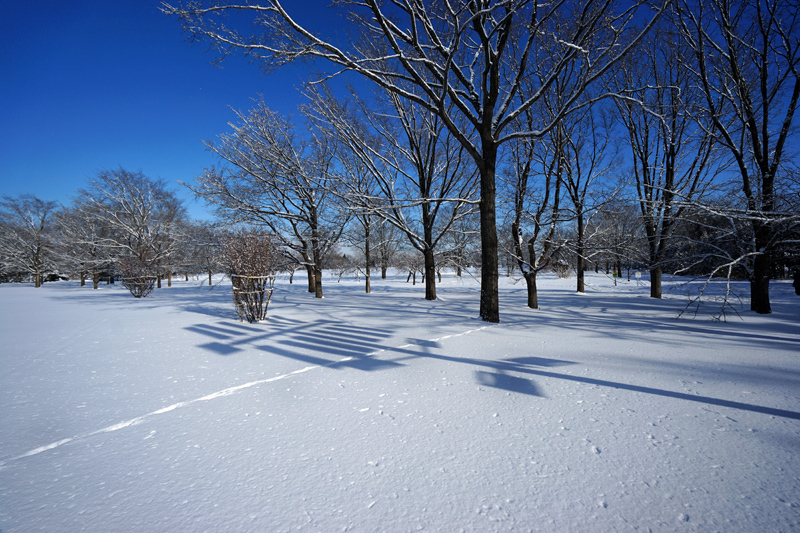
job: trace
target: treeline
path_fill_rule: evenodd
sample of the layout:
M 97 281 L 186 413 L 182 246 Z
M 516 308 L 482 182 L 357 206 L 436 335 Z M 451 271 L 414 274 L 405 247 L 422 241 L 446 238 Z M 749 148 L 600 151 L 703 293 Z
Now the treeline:
M 194 36 L 222 46 L 226 54 L 240 50 L 268 68 L 301 57 L 317 58 L 335 70 L 314 79 L 303 91 L 307 99 L 294 121 L 274 111 L 262 96 L 250 110 L 238 112 L 231 131 L 206 145 L 221 161 L 186 186 L 215 209 L 222 226 L 251 225 L 272 236 L 291 270 L 306 269 L 310 291 L 322 298 L 322 271 L 336 262 L 338 271 L 362 271 L 368 292 L 373 269 L 402 264 L 412 277 L 423 276 L 426 299 L 435 299 L 437 273 L 446 268 L 481 271 L 480 314 L 485 321 L 498 322 L 498 277 L 504 267 L 525 277 L 529 307 L 538 308 L 537 275 L 547 269 L 576 272 L 576 290 L 584 291 L 584 271 L 636 269 L 648 270 L 652 297 L 660 298 L 663 272 L 749 279 L 752 311 L 770 313 L 769 281 L 798 267 L 800 201 L 794 117 L 800 95 L 800 8 L 787 0 L 680 0 L 646 1 L 578 0 L 541 4 L 527 0 L 390 3 L 369 0 L 339 3 L 344 38 L 334 43 L 301 27 L 278 1 L 243 5 L 218 2 L 163 7 Z M 168 270 L 193 255 L 184 244 L 146 244 L 147 253 L 104 239 L 105 247 Z M 344 72 L 357 81 L 348 91 L 328 83 Z M 227 12 L 236 13 L 238 24 L 218 24 Z M 75 208 L 100 209 L 86 200 Z M 113 225 L 113 217 L 91 216 Z M 239 25 L 248 16 L 259 23 Z
M 638 230 L 644 234 L 643 266 L 650 272 L 651 296 L 660 297 L 663 270 L 747 277 L 752 311 L 770 313 L 769 280 L 784 263 L 792 264 L 798 215 L 793 121 L 800 93 L 800 37 L 797 4 L 789 0 L 663 0 L 659 1 L 571 0 L 560 2 L 465 0 L 450 2 L 337 2 L 342 21 L 334 39 L 304 27 L 279 0 L 241 4 L 218 1 L 163 6 L 192 37 L 210 42 L 226 55 L 240 51 L 267 69 L 300 58 L 318 59 L 322 71 L 304 91 L 310 99 L 297 128 L 260 101 L 252 111 L 241 113 L 233 131 L 209 147 L 226 163 L 198 178 L 194 191 L 220 208 L 220 214 L 266 224 L 295 223 L 300 210 L 312 243 L 321 243 L 319 220 L 332 229 L 342 227 L 332 214 L 316 219 L 320 198 L 336 195 L 363 224 L 378 219 L 395 226 L 424 257 L 427 283 L 431 283 L 437 247 L 463 223 L 479 236 L 481 283 L 480 317 L 489 322 L 499 322 L 497 281 L 502 254 L 509 252 L 527 281 L 529 306 L 537 307 L 536 274 L 555 263 L 574 263 L 581 291 L 584 271 L 597 253 L 598 230 L 624 222 L 611 205 L 634 205 L 639 217 L 638 228 L 606 250 L 631 247 Z M 358 81 L 347 96 L 331 89 L 329 81 L 347 75 Z M 435 287 L 427 287 L 426 297 L 435 298 Z M 237 23 L 220 23 L 229 14 Z
M 0 202 L 0 281 L 30 281 L 38 288 L 42 282 L 68 278 L 80 279 L 83 286 L 89 281 L 96 289 L 101 281 L 112 283 L 117 278 L 148 277 L 160 287 L 162 279 L 170 283 L 174 272 L 186 274 L 217 270 L 219 236 L 213 225 L 189 220 L 183 203 L 163 180 L 152 179 L 142 174 L 120 168 L 101 172 L 78 191 L 70 204 L 65 206 L 27 194 L 14 197 L 4 196 Z

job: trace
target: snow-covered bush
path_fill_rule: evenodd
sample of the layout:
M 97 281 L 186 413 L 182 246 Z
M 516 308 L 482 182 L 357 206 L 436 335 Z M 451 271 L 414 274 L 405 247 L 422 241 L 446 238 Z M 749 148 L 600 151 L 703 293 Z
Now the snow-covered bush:
M 281 261 L 281 256 L 269 235 L 255 230 L 245 230 L 231 235 L 226 241 L 223 251 L 223 261 L 232 282 L 234 307 L 240 319 L 252 323 L 265 320 L 275 281 L 275 277 Z
M 125 288 L 129 290 L 134 297 L 139 298 L 146 297 L 153 290 L 157 275 L 153 266 L 148 262 L 133 256 L 128 256 L 117 261 L 118 271 L 122 277 L 122 283 Z
M 570 275 L 571 268 L 569 264 L 566 260 L 562 259 L 557 260 L 552 262 L 552 269 L 555 274 L 561 279 L 568 279 Z

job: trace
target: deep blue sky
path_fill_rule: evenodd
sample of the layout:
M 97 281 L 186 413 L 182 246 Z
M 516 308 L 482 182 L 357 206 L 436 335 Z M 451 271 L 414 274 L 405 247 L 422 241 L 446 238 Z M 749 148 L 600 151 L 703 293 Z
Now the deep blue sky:
M 65 202 L 99 170 L 120 167 L 142 171 L 149 177 L 192 182 L 204 167 L 216 162 L 201 142 L 230 130 L 227 123 L 235 118 L 230 108 L 249 109 L 253 98 L 262 93 L 270 107 L 287 114 L 295 112 L 300 98 L 296 90 L 306 78 L 307 65 L 292 66 L 267 75 L 242 57 L 226 60 L 220 68 L 210 64 L 216 56 L 205 43 L 189 44 L 177 20 L 160 13 L 158 0 L 113 1 L 109 0 L 56 1 L 30 0 L 4 3 L 0 26 L 0 195 L 34 194 L 43 199 Z M 287 8 L 312 25 L 338 19 L 326 7 L 331 0 L 287 2 Z M 201 205 L 190 203 L 190 214 L 197 219 L 206 216 Z M 176 184 L 182 197 L 191 199 L 190 193 Z

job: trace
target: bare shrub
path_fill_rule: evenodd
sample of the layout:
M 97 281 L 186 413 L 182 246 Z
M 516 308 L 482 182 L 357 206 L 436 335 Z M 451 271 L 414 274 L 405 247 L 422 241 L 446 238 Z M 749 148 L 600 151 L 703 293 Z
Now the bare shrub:
M 570 276 L 570 272 L 571 268 L 569 264 L 566 260 L 562 259 L 557 260 L 552 262 L 552 269 L 555 274 L 561 279 L 568 279 Z
M 118 270 L 122 277 L 122 283 L 125 288 L 129 290 L 134 297 L 139 298 L 145 297 L 153 290 L 157 276 L 155 268 L 148 262 L 133 256 L 128 256 L 117 261 Z
M 243 230 L 229 236 L 225 243 L 223 251 L 223 262 L 232 282 L 234 307 L 241 321 L 247 320 L 250 324 L 265 320 L 275 281 L 275 277 L 281 262 L 281 256 L 269 235 L 255 230 Z

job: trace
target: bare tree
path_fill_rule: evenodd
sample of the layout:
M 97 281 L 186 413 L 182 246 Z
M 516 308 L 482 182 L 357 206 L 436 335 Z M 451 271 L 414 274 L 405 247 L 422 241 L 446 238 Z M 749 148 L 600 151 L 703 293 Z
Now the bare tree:
M 185 207 L 163 180 L 150 179 L 140 171 L 134 172 L 119 168 L 114 170 L 104 170 L 90 180 L 87 188 L 80 190 L 74 201 L 75 207 L 87 213 L 110 230 L 100 238 L 100 245 L 111 255 L 118 258 L 131 257 L 153 269 L 160 276 L 160 269 L 178 249 L 180 233 L 186 219 Z
M 650 5 L 643 0 L 620 4 L 614 0 L 561 1 L 543 4 L 532 0 L 463 0 L 455 2 L 383 2 L 379 0 L 342 1 L 340 5 L 351 7 L 349 18 L 363 38 L 351 40 L 348 47 L 340 47 L 299 25 L 278 0 L 265 0 L 260 3 L 238 4 L 217 1 L 207 5 L 194 2 L 176 7 L 163 3 L 165 13 L 179 16 L 185 29 L 197 37 L 208 39 L 226 53 L 239 49 L 268 67 L 305 56 L 321 57 L 347 71 L 356 73 L 438 117 L 474 161 L 480 174 L 481 255 L 482 264 L 480 315 L 484 321 L 499 322 L 497 234 L 495 217 L 496 173 L 499 146 L 516 137 L 537 137 L 546 133 L 575 106 L 583 91 L 633 48 L 640 35 L 649 30 L 649 23 L 638 33 L 631 31 L 631 21 L 643 19 L 641 7 Z M 521 113 L 541 99 L 555 80 L 569 69 L 570 77 L 569 95 L 552 121 L 538 125 L 533 131 L 519 131 L 510 127 Z M 260 23 L 252 25 L 261 33 L 245 35 L 219 22 L 218 15 L 228 12 L 253 15 Z M 520 81 L 538 71 L 541 83 L 519 100 Z M 559 50 L 553 60 L 540 58 L 541 47 Z M 560 22 L 567 19 L 574 21 L 567 26 Z M 663 4 L 654 10 L 657 17 Z
M 710 124 L 698 123 L 708 118 L 695 113 L 699 95 L 694 80 L 684 66 L 688 49 L 672 26 L 662 22 L 643 42 L 638 54 L 630 56 L 618 65 L 618 92 L 627 96 L 616 100 L 619 122 L 624 126 L 632 158 L 631 168 L 643 224 L 647 237 L 650 278 L 650 297 L 662 298 L 661 276 L 669 244 L 678 222 L 690 204 L 703 189 L 710 175 L 715 143 L 709 129 Z
M 611 144 L 614 134 L 609 117 L 603 110 L 590 106 L 566 118 L 561 124 L 564 135 L 564 171 L 560 174 L 566 195 L 570 201 L 569 207 L 563 210 L 567 216 L 562 215 L 562 220 L 570 220 L 575 222 L 574 238 L 570 240 L 570 246 L 575 253 L 576 265 L 577 292 L 585 292 L 585 273 L 588 255 L 586 229 L 587 219 L 603 202 L 613 198 L 614 193 L 606 191 L 601 198 L 589 194 L 596 189 L 601 178 L 607 177 L 617 162 Z
M 375 246 L 378 252 L 381 271 L 381 278 L 386 279 L 388 268 L 394 264 L 395 256 L 400 245 L 400 237 L 399 232 L 396 227 L 380 219 L 378 223 L 375 227 Z
M 513 211 L 510 224 L 514 257 L 526 283 L 528 308 L 539 309 L 537 279 L 538 273 L 550 266 L 553 253 L 556 249 L 554 237 L 559 219 L 560 202 L 563 168 L 563 127 L 556 127 L 548 136 L 552 138 L 549 142 L 536 142 L 531 139 L 516 139 L 510 145 L 509 170 L 509 187 L 513 194 Z M 533 119 L 532 112 L 527 112 L 528 121 Z M 541 179 L 534 183 L 536 175 Z
M 697 81 L 704 98 L 702 113 L 711 119 L 711 129 L 717 141 L 729 151 L 738 170 L 745 208 L 739 215 L 748 221 L 752 234 L 750 251 L 739 259 L 741 263 L 753 263 L 750 276 L 751 310 L 761 314 L 770 313 L 769 282 L 771 266 L 770 256 L 776 245 L 775 221 L 791 215 L 776 211 L 776 180 L 787 153 L 792 125 L 800 94 L 800 32 L 798 28 L 799 7 L 794 0 L 752 0 L 745 2 L 730 0 L 680 0 L 677 5 L 677 24 L 692 53 L 693 61 L 684 63 Z
M 463 271 L 479 263 L 476 259 L 480 257 L 478 250 L 478 240 L 480 235 L 478 213 L 473 211 L 452 224 L 447 233 L 443 236 L 441 258 L 438 264 L 444 267 L 453 269 L 458 277 L 462 277 Z
M 114 259 L 113 252 L 105 246 L 106 239 L 110 238 L 113 230 L 107 223 L 90 208 L 70 207 L 61 210 L 56 216 L 56 225 L 58 233 L 58 254 L 62 263 L 80 276 L 81 285 L 84 285 L 87 274 L 91 274 L 93 288 L 97 289 L 99 285 L 100 275 L 103 270 L 110 270 Z
M 43 281 L 43 276 L 46 271 L 53 268 L 52 243 L 50 237 L 52 216 L 58 206 L 57 202 L 42 200 L 31 194 L 23 194 L 15 197 L 3 196 L 0 202 L 0 220 L 3 224 L 3 233 L 0 237 L 1 254 L 6 257 L 7 264 L 6 269 L 24 272 L 33 277 L 35 287 L 40 287 Z
M 375 109 L 360 100 L 360 114 L 338 102 L 328 93 L 315 90 L 309 111 L 340 144 L 340 160 L 347 172 L 342 182 L 345 199 L 362 222 L 368 217 L 379 218 L 393 225 L 406 235 L 409 243 L 423 255 L 425 263 L 426 300 L 436 300 L 435 278 L 437 245 L 455 223 L 474 209 L 476 174 L 464 149 L 448 132 L 438 117 L 390 93 L 388 109 Z
M 416 285 L 417 279 L 417 274 L 421 275 L 424 282 L 425 274 L 425 268 L 424 257 L 420 254 L 418 250 L 412 248 L 408 248 L 397 254 L 396 261 L 398 268 L 408 272 L 407 282 L 411 281 L 412 285 Z
M 221 249 L 223 245 L 222 237 L 218 228 L 213 224 L 205 222 L 188 223 L 183 241 L 185 261 L 185 267 L 190 270 L 207 274 L 209 287 L 212 286 L 212 276 L 216 269 L 221 267 Z
M 374 234 L 376 227 L 381 224 L 382 220 L 376 216 L 373 208 L 377 195 L 377 185 L 374 174 L 370 171 L 359 157 L 345 146 L 340 145 L 338 151 L 338 160 L 341 164 L 342 170 L 341 176 L 344 182 L 343 191 L 343 201 L 347 202 L 348 198 L 352 196 L 352 191 L 357 191 L 358 205 L 349 207 L 355 229 L 344 237 L 361 250 L 361 258 L 360 265 L 355 263 L 354 268 L 362 271 L 365 277 L 365 293 L 371 293 L 371 268 L 373 260 L 373 250 L 376 239 Z M 328 136 L 336 142 L 338 135 L 333 135 L 329 130 Z M 314 113 L 308 108 L 307 113 Z
M 629 199 L 615 198 L 604 203 L 593 217 L 588 227 L 589 240 L 595 252 L 594 260 L 596 272 L 602 265 L 607 275 L 613 270 L 618 276 L 622 276 L 623 267 L 627 268 L 629 277 L 631 268 L 635 265 L 647 264 L 647 240 L 641 220 L 641 215 L 636 202 Z M 665 254 L 673 250 L 666 249 Z
M 310 133 L 304 138 L 296 137 L 293 123 L 268 108 L 262 99 L 248 114 L 237 112 L 238 124 L 231 124 L 234 133 L 220 136 L 218 143 L 208 142 L 207 147 L 226 163 L 226 167 L 206 169 L 190 189 L 218 209 L 218 213 L 231 222 L 241 222 L 264 225 L 296 256 L 309 273 L 309 292 L 314 292 L 316 298 L 323 298 L 322 269 L 325 255 L 338 240 L 347 224 L 346 215 L 336 201 L 337 197 L 332 191 L 335 182 L 332 171 L 334 148 L 331 142 L 323 136 Z

